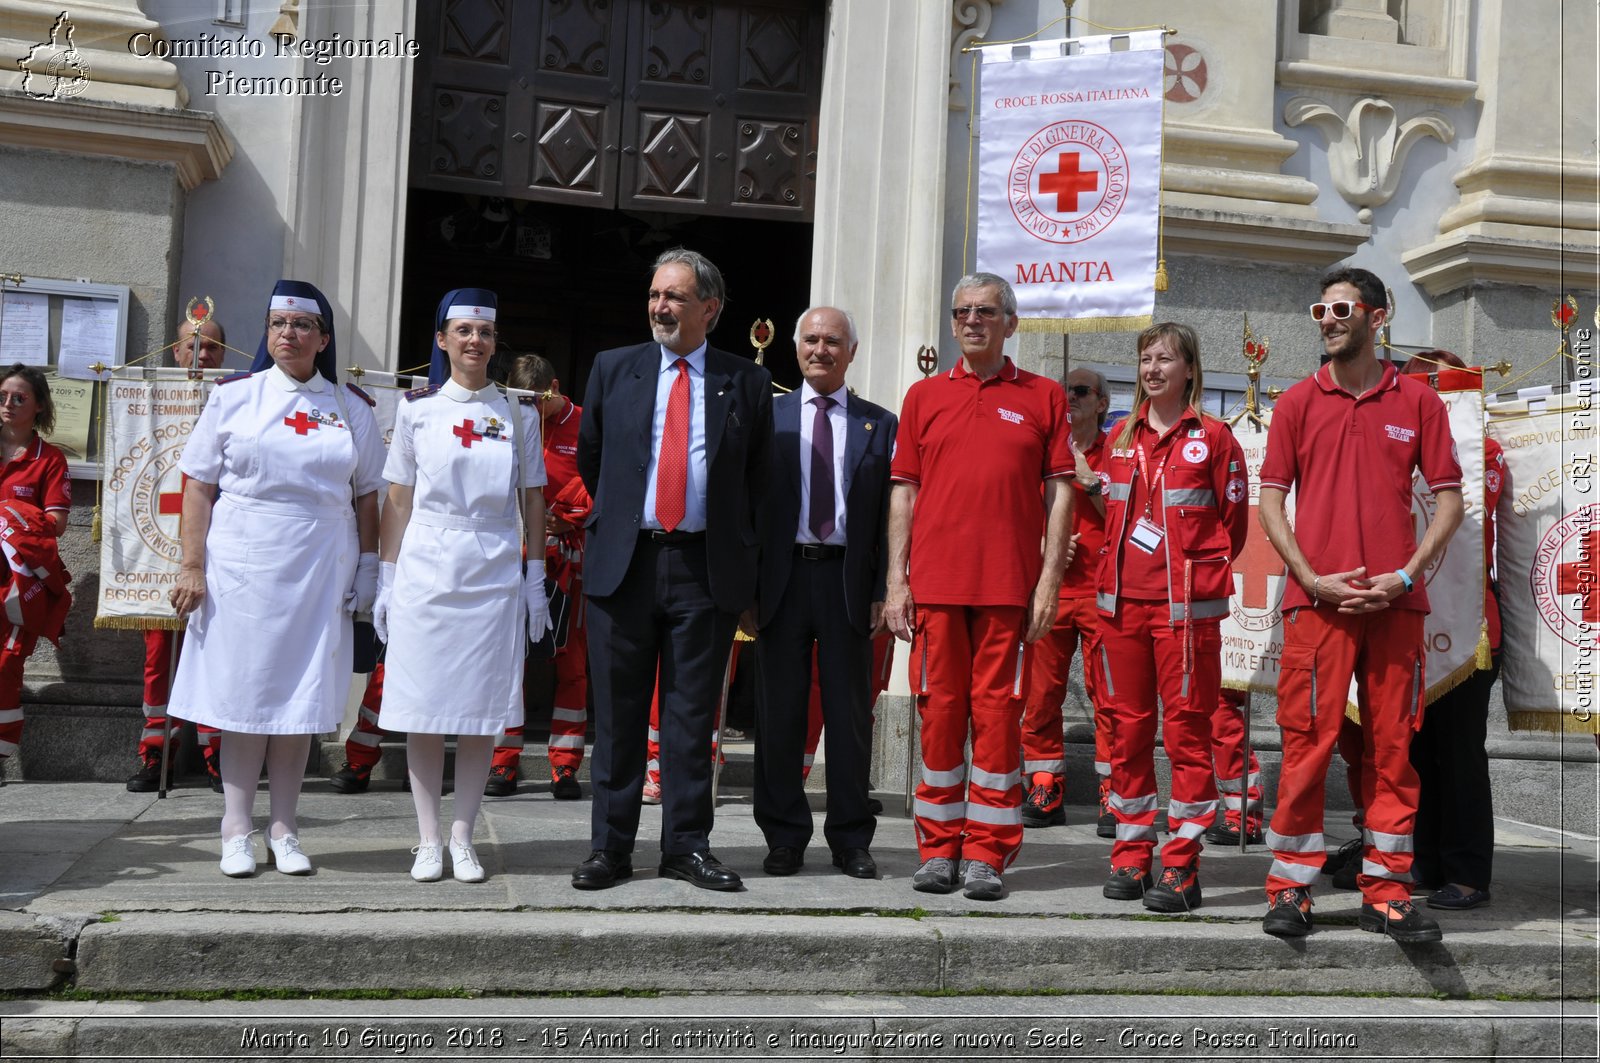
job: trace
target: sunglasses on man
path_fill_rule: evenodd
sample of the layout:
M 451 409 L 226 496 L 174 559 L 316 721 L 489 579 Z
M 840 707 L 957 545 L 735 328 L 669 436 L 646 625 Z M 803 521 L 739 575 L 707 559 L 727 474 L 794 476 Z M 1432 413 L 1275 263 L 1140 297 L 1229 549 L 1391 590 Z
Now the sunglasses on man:
M 1098 390 L 1091 385 L 1069 385 L 1066 390 L 1072 397 L 1080 399 L 1085 398 L 1092 394 L 1098 394 Z
M 1325 317 L 1330 316 L 1335 320 L 1346 320 L 1351 316 L 1355 308 L 1359 308 L 1370 313 L 1382 308 L 1372 306 L 1363 302 L 1348 300 L 1337 300 L 1335 301 L 1314 303 L 1310 305 L 1310 312 L 1314 321 L 1319 322 L 1323 321 Z

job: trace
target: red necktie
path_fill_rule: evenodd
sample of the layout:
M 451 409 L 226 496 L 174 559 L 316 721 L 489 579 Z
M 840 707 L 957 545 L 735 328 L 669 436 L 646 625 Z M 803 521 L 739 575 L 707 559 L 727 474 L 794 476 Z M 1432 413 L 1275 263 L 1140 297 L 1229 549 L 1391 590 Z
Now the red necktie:
M 690 417 L 690 383 L 688 362 L 680 357 L 673 364 L 679 373 L 670 390 L 663 436 L 658 461 L 655 504 L 655 515 L 662 528 L 669 532 L 674 531 L 684 518 L 686 507 L 687 475 Z

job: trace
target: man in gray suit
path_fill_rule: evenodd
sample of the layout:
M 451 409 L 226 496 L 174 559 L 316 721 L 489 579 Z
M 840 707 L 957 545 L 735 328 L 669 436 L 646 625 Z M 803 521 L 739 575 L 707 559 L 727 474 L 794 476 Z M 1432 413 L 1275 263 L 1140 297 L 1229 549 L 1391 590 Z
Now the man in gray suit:
M 790 875 L 800 870 L 814 824 L 804 791 L 802 767 L 813 666 L 821 688 L 828 800 L 824 831 L 836 867 L 854 878 L 874 878 L 878 870 L 869 850 L 876 823 L 868 808 L 868 766 L 870 750 L 872 636 L 880 627 L 884 595 L 889 468 L 898 421 L 893 413 L 847 392 L 844 377 L 859 345 L 854 320 L 843 310 L 818 306 L 801 315 L 794 338 L 803 384 L 774 402 L 775 442 L 763 515 L 757 639 L 763 696 L 758 703 L 754 813 L 770 848 L 762 867 L 770 875 Z

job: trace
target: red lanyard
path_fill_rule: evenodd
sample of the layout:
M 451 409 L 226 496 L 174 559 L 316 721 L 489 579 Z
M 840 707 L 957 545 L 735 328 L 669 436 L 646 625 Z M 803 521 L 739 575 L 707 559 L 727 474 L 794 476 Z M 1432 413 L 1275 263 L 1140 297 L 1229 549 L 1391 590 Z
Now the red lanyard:
M 1139 465 L 1139 473 L 1146 486 L 1147 491 L 1146 506 L 1144 516 L 1148 519 L 1153 516 L 1153 503 L 1171 457 L 1171 449 L 1163 458 L 1157 469 L 1154 479 L 1150 477 L 1145 451 L 1142 442 L 1137 444 L 1135 450 Z

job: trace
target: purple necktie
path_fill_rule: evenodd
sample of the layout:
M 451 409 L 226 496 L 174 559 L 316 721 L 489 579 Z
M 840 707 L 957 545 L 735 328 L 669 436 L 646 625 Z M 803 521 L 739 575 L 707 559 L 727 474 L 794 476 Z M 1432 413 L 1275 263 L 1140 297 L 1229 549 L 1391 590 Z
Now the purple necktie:
M 818 396 L 810 400 L 816 407 L 812 429 L 811 444 L 809 527 L 819 542 L 825 542 L 833 532 L 835 525 L 834 464 L 834 436 L 827 412 L 833 401 L 829 396 Z

